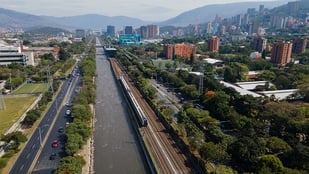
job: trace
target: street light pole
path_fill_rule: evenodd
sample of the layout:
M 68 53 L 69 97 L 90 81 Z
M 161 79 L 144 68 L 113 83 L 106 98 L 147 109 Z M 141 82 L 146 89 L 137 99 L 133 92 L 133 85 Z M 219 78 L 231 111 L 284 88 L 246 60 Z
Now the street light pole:
M 41 132 L 41 128 L 39 127 L 38 126 L 39 130 L 39 137 L 40 143 L 40 147 L 42 147 L 42 143 Z
M 42 135 L 41 128 L 42 127 L 50 126 L 47 124 L 44 125 L 40 127 L 39 125 L 38 127 L 39 133 L 40 147 L 42 147 L 42 137 L 41 133 Z

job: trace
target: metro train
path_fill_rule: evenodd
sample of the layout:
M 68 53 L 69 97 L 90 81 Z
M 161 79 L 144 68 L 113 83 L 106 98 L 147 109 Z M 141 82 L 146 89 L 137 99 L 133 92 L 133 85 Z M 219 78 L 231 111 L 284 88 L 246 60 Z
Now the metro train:
M 125 90 L 131 104 L 132 105 L 135 112 L 139 121 L 142 126 L 146 126 L 148 125 L 148 121 L 145 115 L 145 114 L 139 105 L 131 91 L 128 85 L 124 79 L 123 76 L 120 76 L 120 79 L 121 83 L 123 86 Z

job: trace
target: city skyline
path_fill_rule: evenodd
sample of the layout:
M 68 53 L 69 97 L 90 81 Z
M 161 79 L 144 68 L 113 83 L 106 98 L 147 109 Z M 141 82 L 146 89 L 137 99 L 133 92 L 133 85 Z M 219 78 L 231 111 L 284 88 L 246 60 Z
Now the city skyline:
M 109 16 L 126 16 L 130 17 L 137 18 L 147 21 L 160 21 L 169 19 L 174 17 L 186 11 L 208 5 L 217 4 L 229 3 L 242 2 L 260 2 L 257 0 L 219 0 L 215 1 L 207 0 L 172 0 L 168 1 L 162 0 L 153 1 L 147 0 L 142 1 L 140 0 L 134 0 L 128 1 L 122 0 L 104 1 L 94 0 L 90 1 L 84 0 L 78 0 L 78 2 L 72 0 L 62 1 L 58 0 L 50 1 L 26 0 L 28 1 L 18 0 L 2 0 L 2 8 L 18 11 L 35 15 L 52 16 L 60 17 L 81 15 L 88 14 L 99 14 Z M 263 0 L 264 2 L 268 1 L 277 1 L 275 0 Z

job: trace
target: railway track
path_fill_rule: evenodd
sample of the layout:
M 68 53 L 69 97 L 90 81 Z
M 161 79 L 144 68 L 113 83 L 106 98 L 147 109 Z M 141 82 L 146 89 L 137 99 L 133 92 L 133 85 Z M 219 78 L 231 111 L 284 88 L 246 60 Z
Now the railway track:
M 167 174 L 179 174 L 196 173 L 191 168 L 186 165 L 187 159 L 185 155 L 180 150 L 175 142 L 169 134 L 157 116 L 140 93 L 138 89 L 134 85 L 131 81 L 128 75 L 123 70 L 117 60 L 111 58 L 111 63 L 118 80 L 121 74 L 125 79 L 136 99 L 142 109 L 145 113 L 148 120 L 148 126 L 146 127 L 140 128 L 140 132 L 141 131 L 148 150 L 158 173 Z

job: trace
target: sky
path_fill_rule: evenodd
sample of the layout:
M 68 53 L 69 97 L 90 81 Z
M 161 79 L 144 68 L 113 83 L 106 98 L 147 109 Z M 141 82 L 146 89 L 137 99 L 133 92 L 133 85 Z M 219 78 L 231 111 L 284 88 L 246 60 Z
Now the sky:
M 258 2 L 261 0 L 0 0 L 1 8 L 4 8 L 17 11 L 31 14 L 36 15 L 55 16 L 59 17 L 68 16 L 73 16 L 87 14 L 99 14 L 109 16 L 125 16 L 132 17 L 140 19 L 147 21 L 160 21 L 172 18 L 184 12 L 189 10 L 207 5 L 213 4 L 217 4 L 237 2 L 245 2 L 254 1 Z M 272 0 L 262 0 L 265 1 L 274 1 Z

